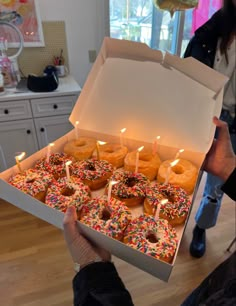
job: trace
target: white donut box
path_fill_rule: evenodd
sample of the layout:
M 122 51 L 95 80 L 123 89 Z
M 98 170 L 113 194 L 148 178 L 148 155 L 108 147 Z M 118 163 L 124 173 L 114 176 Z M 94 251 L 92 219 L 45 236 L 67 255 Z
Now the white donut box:
M 79 120 L 80 136 L 93 136 L 99 140 L 118 143 L 120 130 L 126 126 L 125 143 L 130 150 L 135 150 L 141 146 L 152 148 L 152 144 L 157 135 L 161 135 L 161 141 L 158 148 L 158 152 L 162 160 L 173 158 L 178 150 L 184 148 L 185 150 L 181 157 L 190 160 L 199 168 L 199 175 L 192 198 L 193 203 L 199 184 L 201 176 L 201 167 L 213 140 L 215 129 L 211 119 L 214 115 L 219 116 L 222 107 L 223 89 L 227 78 L 192 58 L 183 59 L 166 53 L 164 57 L 161 52 L 151 49 L 144 44 L 107 38 L 105 38 L 97 59 L 93 66 L 77 102 L 70 117 L 72 124 Z M 111 253 L 162 280 L 168 281 L 175 263 L 179 247 L 188 219 L 184 225 L 177 228 L 179 242 L 175 257 L 171 265 L 146 255 L 104 235 L 80 223 L 80 225 L 85 235 L 100 246 L 111 251 Z M 17 167 L 15 166 L 0 174 L 0 197 L 27 212 L 57 227 L 62 229 L 63 213 L 51 208 L 18 190 L 7 183 L 8 179 L 17 172 Z M 46 154 L 46 147 L 21 162 L 22 169 L 33 167 L 36 161 Z M 73 130 L 56 141 L 52 152 L 62 152 L 65 144 L 76 136 Z M 134 215 L 141 213 L 142 208 L 132 209 Z M 100 190 L 92 195 L 103 194 L 104 190 Z

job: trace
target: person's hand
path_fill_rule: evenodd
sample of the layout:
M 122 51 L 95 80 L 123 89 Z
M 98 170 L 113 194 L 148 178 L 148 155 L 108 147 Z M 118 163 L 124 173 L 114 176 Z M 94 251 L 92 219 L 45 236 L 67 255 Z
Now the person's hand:
M 236 165 L 236 161 L 231 142 L 227 124 L 215 117 L 213 119 L 214 124 L 217 126 L 218 132 L 218 138 L 214 141 L 212 146 L 206 157 L 206 160 L 204 170 L 214 175 L 219 177 L 225 181 L 228 180 L 227 179 L 233 171 Z
M 64 230 L 64 236 L 69 250 L 71 255 L 74 262 L 80 264 L 82 267 L 94 261 L 100 260 L 103 261 L 110 261 L 111 257 L 110 253 L 100 248 L 98 248 L 93 245 L 86 239 L 80 234 L 77 221 L 77 216 L 75 207 L 72 206 L 67 209 L 63 222 Z

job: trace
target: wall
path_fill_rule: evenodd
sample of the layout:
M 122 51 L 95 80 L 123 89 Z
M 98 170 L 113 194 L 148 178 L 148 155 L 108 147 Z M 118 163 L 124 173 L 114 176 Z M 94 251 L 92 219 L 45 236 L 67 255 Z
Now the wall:
M 64 20 L 66 25 L 67 45 L 68 45 L 69 61 L 70 72 L 82 87 L 86 79 L 87 75 L 91 68 L 91 64 L 89 63 L 88 50 L 95 50 L 99 51 L 102 41 L 108 29 L 108 4 L 109 0 L 49 0 L 38 0 L 41 17 L 43 21 L 53 21 Z

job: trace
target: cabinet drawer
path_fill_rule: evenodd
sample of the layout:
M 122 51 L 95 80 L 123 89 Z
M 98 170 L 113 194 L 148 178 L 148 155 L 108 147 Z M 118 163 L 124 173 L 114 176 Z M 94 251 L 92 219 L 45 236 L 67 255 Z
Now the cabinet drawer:
M 69 96 L 63 96 L 57 97 L 45 98 L 35 99 L 31 100 L 32 108 L 33 113 L 34 117 L 39 117 L 52 116 L 57 115 L 70 114 L 73 108 L 74 104 L 77 99 L 77 95 L 71 95 Z
M 0 119 L 1 123 L 3 121 L 15 120 L 32 118 L 31 107 L 30 109 L 30 104 L 29 100 L 19 100 L 15 101 L 5 102 L 0 102 Z

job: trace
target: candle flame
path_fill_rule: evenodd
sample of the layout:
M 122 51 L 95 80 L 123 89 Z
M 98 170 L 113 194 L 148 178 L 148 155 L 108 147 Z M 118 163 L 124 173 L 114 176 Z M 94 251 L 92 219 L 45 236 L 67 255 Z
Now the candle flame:
M 100 145 L 104 145 L 108 142 L 99 141 L 96 142 Z
M 49 146 L 52 147 L 56 145 L 54 143 L 50 143 Z
M 118 181 L 110 181 L 109 185 L 110 184 L 112 186 L 118 183 Z
M 158 141 L 161 137 L 162 136 L 157 136 L 156 138 Z
M 179 153 L 183 153 L 185 150 L 184 149 L 180 149 L 179 152 Z
M 177 159 L 169 164 L 171 165 L 169 166 L 173 167 L 177 165 L 179 161 L 179 159 Z
M 122 133 L 124 133 L 126 130 L 126 128 L 124 128 L 119 131 Z
M 17 160 L 20 161 L 25 157 L 26 153 L 24 152 L 20 152 L 22 153 L 18 153 L 20 154 L 16 156 Z
M 79 121 L 77 121 L 76 120 L 75 125 L 79 125 Z
M 141 147 L 136 151 L 141 152 L 144 148 L 144 146 Z
M 64 164 L 67 166 L 71 165 L 72 163 L 72 161 L 68 161 Z
M 160 201 L 160 204 L 164 205 L 164 204 L 168 203 L 168 199 L 164 199 Z

